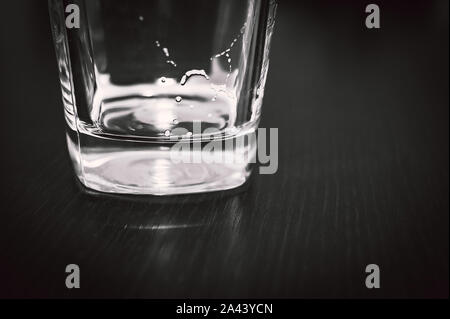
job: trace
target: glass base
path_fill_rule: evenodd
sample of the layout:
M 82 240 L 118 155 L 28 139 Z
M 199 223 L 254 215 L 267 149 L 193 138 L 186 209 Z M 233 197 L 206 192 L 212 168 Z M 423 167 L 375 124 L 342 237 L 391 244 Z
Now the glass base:
M 77 133 L 69 129 L 67 135 L 68 149 L 75 168 L 76 174 L 82 184 L 89 188 L 97 191 L 109 193 L 165 195 L 184 194 L 225 190 L 235 188 L 245 183 L 251 172 L 251 165 L 254 161 L 256 152 L 256 144 L 252 138 L 248 138 L 248 134 L 253 134 L 254 128 L 219 141 L 215 140 L 216 145 L 223 145 L 212 149 L 207 142 L 186 142 L 174 152 L 174 143 L 123 140 L 82 133 Z

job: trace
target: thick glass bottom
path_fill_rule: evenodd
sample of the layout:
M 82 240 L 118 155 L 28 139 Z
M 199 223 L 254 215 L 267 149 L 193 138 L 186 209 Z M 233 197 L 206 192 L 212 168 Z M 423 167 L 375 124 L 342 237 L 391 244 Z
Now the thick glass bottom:
M 254 161 L 256 154 L 256 141 L 248 135 L 254 134 L 254 129 L 247 129 L 235 135 L 219 140 L 215 139 L 213 148 L 211 142 L 189 141 L 181 143 L 154 141 L 138 141 L 106 137 L 83 133 L 77 133 L 69 129 L 67 135 L 67 140 L 69 152 L 75 167 L 76 174 L 82 184 L 89 188 L 97 191 L 111 193 L 165 195 L 183 194 L 224 190 L 235 188 L 243 184 L 249 178 L 251 171 L 251 165 Z

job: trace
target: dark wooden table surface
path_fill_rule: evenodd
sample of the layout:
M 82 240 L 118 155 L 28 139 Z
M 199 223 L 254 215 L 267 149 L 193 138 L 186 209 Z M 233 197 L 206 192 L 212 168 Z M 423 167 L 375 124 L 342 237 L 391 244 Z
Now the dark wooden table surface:
M 279 127 L 279 171 L 274 175 L 255 175 L 245 187 L 231 192 L 172 197 L 114 197 L 88 193 L 76 183 L 66 151 L 62 107 L 46 6 L 46 1 L 9 1 L 1 11 L 0 101 L 1 111 L 0 297 L 436 297 L 448 297 L 449 227 L 449 186 L 448 1 L 380 1 L 382 25 L 380 30 L 369 30 L 364 27 L 366 3 L 361 1 L 280 1 L 261 127 Z M 365 265 L 377 263 L 381 270 L 381 289 L 369 291 L 365 286 Z M 81 289 L 68 290 L 65 286 L 65 265 L 79 264 L 81 271 Z

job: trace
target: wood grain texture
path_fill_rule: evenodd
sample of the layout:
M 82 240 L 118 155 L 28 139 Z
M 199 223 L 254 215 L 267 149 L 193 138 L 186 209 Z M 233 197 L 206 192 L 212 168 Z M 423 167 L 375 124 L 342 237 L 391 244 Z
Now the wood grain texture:
M 163 198 L 102 196 L 86 192 L 75 180 L 65 147 L 62 109 L 45 2 L 18 1 L 10 6 L 24 15 L 11 17 L 2 10 L 2 22 L 15 27 L 14 32 L 2 26 L 1 87 L 2 122 L 1 163 L 0 297 L 291 297 L 448 297 L 448 104 L 448 1 L 421 1 L 392 4 L 382 0 L 382 29 L 374 32 L 364 29 L 364 3 L 319 1 L 314 4 L 297 4 L 292 1 L 280 1 L 261 127 L 279 127 L 279 171 L 274 175 L 254 175 L 249 183 L 240 189 L 228 192 Z M 65 287 L 65 266 L 72 262 L 81 267 L 81 289 L 69 291 Z M 365 265 L 377 263 L 381 269 L 381 290 L 365 289 Z

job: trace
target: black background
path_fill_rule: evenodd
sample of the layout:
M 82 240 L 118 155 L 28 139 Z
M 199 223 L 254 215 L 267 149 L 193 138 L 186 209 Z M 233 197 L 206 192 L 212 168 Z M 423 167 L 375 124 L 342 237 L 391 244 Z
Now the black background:
M 87 193 L 76 183 L 66 150 L 62 106 L 46 1 L 4 1 L 1 11 L 0 101 L 1 111 L 0 293 L 1 297 L 217 297 L 448 297 L 449 226 L 448 207 L 449 176 L 448 171 L 448 81 L 448 1 L 375 1 L 381 7 L 381 30 L 369 30 L 364 27 L 366 1 L 280 1 L 274 38 L 261 127 L 279 127 L 279 169 L 276 175 L 255 175 L 245 187 L 229 192 L 163 198 L 151 197 L 113 197 Z M 65 265 L 76 263 L 81 267 L 81 290 L 68 290 L 65 286 Z M 369 291 L 365 286 L 365 265 L 377 263 L 381 270 L 381 289 Z

